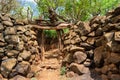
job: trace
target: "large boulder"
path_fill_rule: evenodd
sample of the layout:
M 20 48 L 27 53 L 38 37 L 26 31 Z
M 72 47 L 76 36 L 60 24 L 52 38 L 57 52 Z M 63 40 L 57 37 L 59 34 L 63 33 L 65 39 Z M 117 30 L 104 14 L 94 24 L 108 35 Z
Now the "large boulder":
M 12 70 L 15 65 L 16 65 L 17 61 L 15 58 L 10 58 L 8 59 L 7 59 L 3 61 L 2 60 L 0 71 L 1 69 L 1 74 L 5 77 L 7 78 L 9 74 Z

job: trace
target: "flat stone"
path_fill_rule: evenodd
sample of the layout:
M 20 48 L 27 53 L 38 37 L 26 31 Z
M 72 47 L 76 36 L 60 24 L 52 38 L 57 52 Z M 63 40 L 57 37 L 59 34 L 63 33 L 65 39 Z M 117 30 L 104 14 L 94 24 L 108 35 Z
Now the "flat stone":
M 14 57 L 18 55 L 19 53 L 19 51 L 15 50 L 10 50 L 6 51 L 7 56 L 11 57 L 14 56 Z
M 75 46 L 73 45 L 71 45 L 70 50 L 70 52 L 82 51 L 84 51 L 84 48 Z
M 13 26 L 13 23 L 9 21 L 2 21 L 3 24 L 7 26 Z

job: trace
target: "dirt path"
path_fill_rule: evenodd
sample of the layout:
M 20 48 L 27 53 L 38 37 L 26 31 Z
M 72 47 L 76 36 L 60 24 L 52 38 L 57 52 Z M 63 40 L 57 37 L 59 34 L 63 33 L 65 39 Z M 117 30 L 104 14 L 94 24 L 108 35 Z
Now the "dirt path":
M 61 65 L 60 61 L 58 59 L 58 53 L 56 52 L 58 52 L 57 48 L 56 50 L 50 51 L 45 53 L 45 60 L 41 62 L 39 66 L 41 67 L 41 71 L 40 71 L 38 76 L 37 77 L 38 80 L 67 80 L 65 77 L 60 75 L 60 71 Z

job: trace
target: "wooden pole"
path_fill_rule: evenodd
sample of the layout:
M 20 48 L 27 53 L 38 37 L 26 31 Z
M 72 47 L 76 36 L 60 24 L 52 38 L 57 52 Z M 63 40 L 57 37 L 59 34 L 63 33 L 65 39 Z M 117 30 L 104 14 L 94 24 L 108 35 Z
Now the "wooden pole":
M 44 46 L 44 30 L 40 30 L 42 31 L 41 34 L 41 59 L 44 60 L 45 56 L 44 55 L 45 51 Z

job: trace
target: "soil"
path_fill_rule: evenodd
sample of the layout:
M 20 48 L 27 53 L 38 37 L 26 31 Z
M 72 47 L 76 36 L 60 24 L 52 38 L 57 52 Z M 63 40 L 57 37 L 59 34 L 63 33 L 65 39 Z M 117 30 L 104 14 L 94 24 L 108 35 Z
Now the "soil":
M 59 56 L 58 53 L 58 49 L 52 49 L 54 50 L 47 51 L 45 54 L 45 60 L 40 63 L 39 65 L 41 69 L 36 76 L 37 80 L 66 80 L 68 79 L 64 76 L 60 75 L 61 63 L 60 59 L 57 57 Z

